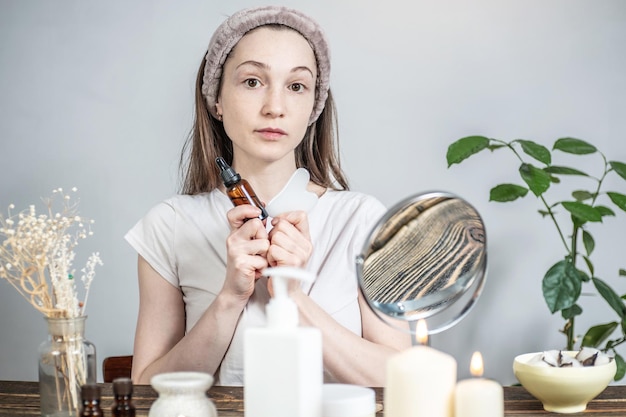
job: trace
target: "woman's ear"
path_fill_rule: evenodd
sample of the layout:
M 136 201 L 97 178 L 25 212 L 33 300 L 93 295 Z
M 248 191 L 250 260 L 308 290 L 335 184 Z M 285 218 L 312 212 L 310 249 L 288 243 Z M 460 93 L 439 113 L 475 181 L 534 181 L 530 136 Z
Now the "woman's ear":
M 222 109 L 222 107 L 219 101 L 215 103 L 216 108 L 216 112 L 220 118 L 221 118 L 223 114 Z

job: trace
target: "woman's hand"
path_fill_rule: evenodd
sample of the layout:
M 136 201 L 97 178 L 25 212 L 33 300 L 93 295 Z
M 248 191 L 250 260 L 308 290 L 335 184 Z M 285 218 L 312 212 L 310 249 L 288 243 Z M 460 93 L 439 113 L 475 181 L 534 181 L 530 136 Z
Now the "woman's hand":
M 267 252 L 267 259 L 270 267 L 281 266 L 305 267 L 312 253 L 312 245 L 309 232 L 308 218 L 306 212 L 302 211 L 294 211 L 279 215 L 272 219 L 272 223 L 273 227 L 269 234 L 270 246 Z M 301 287 L 300 282 L 296 280 L 288 280 L 288 292 L 292 295 L 294 291 L 300 291 Z M 271 277 L 268 281 L 268 290 L 271 296 L 274 296 Z
M 312 253 L 313 248 L 309 232 L 308 218 L 306 212 L 302 211 L 295 211 L 282 214 L 272 219 L 272 223 L 273 227 L 269 234 L 270 245 L 267 254 L 267 260 L 270 266 L 286 266 L 303 267 L 307 264 Z
M 226 276 L 223 291 L 227 291 L 239 298 L 242 302 L 246 302 L 253 292 L 256 279 L 260 278 L 262 270 L 268 266 L 267 253 L 270 246 L 270 241 L 264 223 L 257 218 L 261 213 L 259 209 L 250 205 L 240 205 L 228 211 L 227 216 L 231 229 L 231 233 L 226 240 L 227 256 L 227 263 Z

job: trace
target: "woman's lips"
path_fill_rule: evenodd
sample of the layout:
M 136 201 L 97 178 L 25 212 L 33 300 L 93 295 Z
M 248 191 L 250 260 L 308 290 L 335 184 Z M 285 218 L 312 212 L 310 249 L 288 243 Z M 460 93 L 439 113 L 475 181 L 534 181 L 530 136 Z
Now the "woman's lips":
M 263 128 L 265 129 L 261 129 L 257 130 L 257 134 L 258 132 L 263 138 L 268 139 L 274 140 L 279 139 L 286 135 L 286 132 L 280 129 L 272 128 Z

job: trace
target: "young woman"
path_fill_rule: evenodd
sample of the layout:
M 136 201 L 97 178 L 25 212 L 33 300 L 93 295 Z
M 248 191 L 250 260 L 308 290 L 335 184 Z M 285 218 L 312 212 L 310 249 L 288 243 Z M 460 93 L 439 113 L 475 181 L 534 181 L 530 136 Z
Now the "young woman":
M 296 10 L 272 6 L 243 10 L 231 16 L 215 31 L 197 77 L 195 125 L 181 156 L 183 192 L 157 205 L 129 231 L 125 238 L 138 252 L 140 303 L 134 350 L 133 381 L 146 384 L 154 374 L 168 371 L 197 370 L 214 374 L 218 385 L 243 385 L 243 335 L 247 327 L 265 325 L 265 306 L 272 293 L 271 280 L 260 276 L 260 271 L 269 266 L 293 266 L 308 269 L 318 277 L 312 285 L 290 285 L 290 296 L 298 305 L 301 325 L 318 327 L 322 332 L 325 380 L 372 386 L 384 386 L 385 360 L 395 352 L 410 345 L 410 337 L 387 326 L 372 313 L 357 286 L 355 260 L 369 231 L 385 210 L 379 200 L 350 190 L 340 166 L 336 144 L 335 108 L 329 86 L 330 61 L 326 40 L 317 23 Z M 252 205 L 233 206 L 225 192 L 215 160 L 220 155 L 244 178 L 248 180 L 262 202 L 269 202 L 286 184 L 298 168 L 306 168 L 311 175 L 307 190 L 319 198 L 311 210 L 293 210 L 259 221 L 260 210 Z

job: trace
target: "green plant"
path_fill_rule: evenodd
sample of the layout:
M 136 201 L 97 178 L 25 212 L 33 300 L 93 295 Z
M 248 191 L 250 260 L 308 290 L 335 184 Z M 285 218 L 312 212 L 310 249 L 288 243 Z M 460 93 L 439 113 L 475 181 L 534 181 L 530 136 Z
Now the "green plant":
M 626 363 L 614 348 L 626 341 L 626 295 L 619 296 L 605 281 L 596 276 L 591 257 L 596 245 L 588 226 L 590 222 L 602 222 L 606 216 L 615 216 L 615 212 L 600 201 L 608 202 L 626 212 L 626 195 L 612 191 L 604 191 L 605 179 L 613 172 L 626 181 L 626 163 L 609 160 L 593 145 L 583 140 L 572 138 L 561 138 L 555 141 L 552 150 L 575 155 L 599 155 L 602 160 L 602 171 L 600 177 L 594 177 L 578 169 L 552 163 L 552 152 L 544 146 L 533 141 L 518 139 L 510 142 L 481 136 L 469 136 L 457 140 L 448 147 L 447 154 L 448 168 L 486 149 L 493 152 L 502 149 L 507 149 L 513 152 L 520 162 L 518 171 L 524 185 L 506 183 L 497 185 L 490 190 L 490 201 L 501 202 L 510 202 L 526 196 L 530 190 L 541 203 L 540 215 L 552 221 L 565 249 L 565 256 L 547 270 L 542 282 L 543 296 L 551 313 L 560 312 L 565 322 L 562 332 L 567 337 L 567 350 L 573 350 L 577 340 L 574 328 L 575 318 L 581 315 L 583 310 L 579 303 L 583 285 L 591 283 L 620 319 L 590 327 L 580 341 L 580 345 L 600 348 L 605 352 L 613 352 L 618 368 L 615 380 L 623 378 L 626 371 Z M 548 202 L 547 193 L 553 185 L 561 183 L 560 176 L 578 176 L 591 186 L 587 189 L 576 189 L 571 192 L 571 199 Z M 566 222 L 571 229 L 571 234 L 566 236 L 564 226 Z M 579 259 L 583 261 L 586 271 L 577 267 Z M 567 216 L 556 216 L 561 209 L 566 211 Z M 618 274 L 626 277 L 626 270 L 620 268 Z M 611 337 L 618 332 L 619 336 Z

